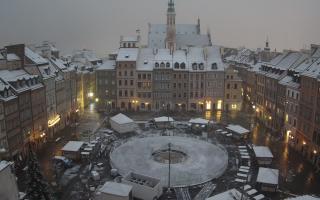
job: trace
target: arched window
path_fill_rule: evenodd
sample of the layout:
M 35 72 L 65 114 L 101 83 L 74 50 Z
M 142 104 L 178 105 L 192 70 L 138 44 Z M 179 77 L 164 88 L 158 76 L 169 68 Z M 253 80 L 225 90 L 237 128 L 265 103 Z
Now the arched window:
M 166 64 L 166 68 L 170 68 L 170 63 L 168 61 Z
M 163 62 L 161 62 L 160 67 L 163 68 L 165 67 L 165 63 Z
M 177 69 L 179 68 L 179 63 L 177 61 L 174 65 L 174 68 Z
M 183 69 L 187 68 L 186 67 L 186 66 L 184 62 L 180 64 L 180 68 Z
M 192 69 L 195 70 L 197 70 L 197 63 L 193 63 L 192 65 Z
M 157 61 L 155 64 L 155 68 L 159 68 L 159 63 Z

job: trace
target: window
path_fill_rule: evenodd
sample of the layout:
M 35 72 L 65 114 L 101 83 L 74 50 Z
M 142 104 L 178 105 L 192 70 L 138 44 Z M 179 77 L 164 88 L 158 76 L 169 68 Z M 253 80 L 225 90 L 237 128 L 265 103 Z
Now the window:
M 149 81 L 150 79 L 151 81 L 151 74 L 149 74 L 147 76 Z
M 174 83 L 173 86 L 173 88 L 176 88 L 176 83 Z
M 130 80 L 130 85 L 133 86 L 133 80 Z
M 192 65 L 192 69 L 195 70 L 197 70 L 197 63 L 193 63 Z
M 170 63 L 168 61 L 166 64 L 166 68 L 170 68 Z
M 146 74 L 143 74 L 142 78 L 145 79 L 146 79 Z
M 155 64 L 155 68 L 159 68 L 159 63 L 156 62 Z
M 130 76 L 133 76 L 133 71 L 130 71 Z
M 211 68 L 212 70 L 216 70 L 217 68 L 217 63 L 212 63 Z
M 226 99 L 229 99 L 230 98 L 230 94 L 227 94 L 226 97 Z
M 126 79 L 124 85 L 127 86 L 127 81 Z
M 160 65 L 161 68 L 164 68 L 165 67 L 165 63 L 162 62 Z
M 127 71 L 124 71 L 124 76 L 127 76 Z
M 122 74 L 120 70 L 118 73 L 119 76 L 122 76 Z
M 237 89 L 237 84 L 234 84 L 234 89 Z
M 204 65 L 205 64 L 201 63 L 199 65 L 199 70 L 204 70 Z
M 141 74 L 138 74 L 138 79 L 141 79 Z
M 122 81 L 120 79 L 119 81 L 119 86 L 123 85 L 122 84 Z
M 230 89 L 230 84 L 227 84 L 227 89 Z
M 124 95 L 126 98 L 128 95 L 128 94 L 127 90 L 125 90 Z
M 133 91 L 131 89 L 130 94 L 131 98 L 133 95 Z
M 186 67 L 185 63 L 181 63 L 180 67 L 181 69 L 185 69 Z
M 174 65 L 175 70 L 176 69 L 179 69 L 179 63 L 177 61 Z
M 122 97 L 122 91 L 120 90 L 119 92 L 119 96 Z

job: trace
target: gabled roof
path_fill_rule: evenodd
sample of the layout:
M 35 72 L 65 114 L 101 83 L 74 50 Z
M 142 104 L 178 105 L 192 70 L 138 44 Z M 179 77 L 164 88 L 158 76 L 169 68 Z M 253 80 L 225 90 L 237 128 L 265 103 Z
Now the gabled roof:
M 38 54 L 32 51 L 32 50 L 27 47 L 25 47 L 25 56 L 33 62 L 34 64 L 39 65 L 43 65 L 48 64 L 48 61 L 42 57 Z
M 138 56 L 139 52 L 139 49 L 137 48 L 120 48 L 118 52 L 118 53 L 116 61 L 137 61 Z

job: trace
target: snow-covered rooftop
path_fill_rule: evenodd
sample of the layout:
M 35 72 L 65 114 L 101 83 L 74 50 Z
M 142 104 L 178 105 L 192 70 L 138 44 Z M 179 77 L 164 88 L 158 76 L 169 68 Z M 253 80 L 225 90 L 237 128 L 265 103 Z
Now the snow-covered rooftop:
M 117 196 L 125 197 L 129 196 L 129 195 L 132 190 L 132 186 L 120 183 L 112 182 L 107 181 L 99 190 L 99 192 L 107 194 L 109 194 Z
M 9 162 L 2 160 L 4 161 L 0 161 L 0 172 L 8 166 L 11 164 Z
M 37 53 L 32 51 L 32 50 L 27 47 L 25 47 L 25 56 L 29 59 L 35 64 L 38 65 L 43 65 L 48 64 L 48 61 L 41 56 Z
M 121 113 L 118 114 L 110 118 L 110 120 L 111 120 L 119 124 L 125 124 L 134 122 L 132 119 Z
M 113 60 L 103 60 L 103 63 L 102 64 L 98 64 L 96 71 L 97 70 L 114 70 L 116 65 L 115 61 Z
M 273 158 L 273 156 L 269 148 L 270 147 L 264 146 L 254 146 L 253 149 L 256 156 L 256 157 L 261 158 Z
M 80 141 L 69 141 L 62 149 L 62 151 L 67 151 L 76 152 L 80 150 L 80 149 L 84 144 L 84 142 Z
M 154 121 L 157 122 L 172 122 L 175 120 L 171 117 L 164 116 L 160 117 L 154 118 Z
M 137 48 L 120 48 L 118 52 L 117 59 L 115 60 L 120 61 L 137 61 L 138 56 L 139 52 L 139 49 Z
M 20 59 L 16 54 L 12 53 L 8 53 L 7 56 L 7 60 L 10 61 L 19 61 Z
M 270 184 L 272 185 L 276 185 L 278 184 L 279 176 L 279 171 L 278 169 L 274 169 L 268 168 L 260 167 L 258 172 L 257 181 L 257 182 L 262 183 Z
M 202 118 L 192 118 L 194 119 L 190 119 L 189 122 L 193 124 L 208 124 L 209 122 L 210 121 Z
M 243 127 L 239 125 L 231 124 L 230 124 L 226 127 L 229 131 L 230 130 L 238 134 L 245 134 L 251 132 L 247 129 L 246 129 Z
M 308 195 L 304 195 L 302 196 L 295 197 L 289 198 L 285 199 L 287 200 L 320 200 L 320 198 L 315 197 Z
M 207 200 L 231 200 L 240 199 L 241 195 L 241 192 L 240 192 L 236 189 L 233 188 L 233 189 L 228 190 L 224 192 L 218 194 L 206 199 Z

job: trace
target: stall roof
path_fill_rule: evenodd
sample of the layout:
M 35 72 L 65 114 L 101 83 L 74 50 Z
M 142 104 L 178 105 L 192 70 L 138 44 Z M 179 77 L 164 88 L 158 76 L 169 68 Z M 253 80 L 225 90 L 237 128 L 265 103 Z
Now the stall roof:
M 98 190 L 102 193 L 110 194 L 118 196 L 120 196 L 124 197 L 129 196 L 129 194 L 132 190 L 132 186 L 120 183 L 112 182 L 107 182 Z
M 239 125 L 230 124 L 226 127 L 227 129 L 239 134 L 245 134 L 251 132 L 247 129 L 246 129 L 243 127 Z
M 208 124 L 209 122 L 210 121 L 202 118 L 193 118 L 189 120 L 189 123 L 196 124 Z
M 207 200 L 232 200 L 237 199 L 239 198 L 240 200 L 241 194 L 238 190 L 233 188 L 234 189 L 231 189 L 216 195 L 206 199 Z
M 279 170 L 275 169 L 267 168 L 260 167 L 259 170 L 257 178 L 257 182 L 262 183 L 270 184 L 274 185 L 278 185 L 279 174 Z
M 273 158 L 273 155 L 270 150 L 269 147 L 265 146 L 254 146 L 253 149 L 256 156 L 256 157 L 261 158 Z
M 82 146 L 85 143 L 81 141 L 69 141 L 62 149 L 62 151 L 70 151 L 75 152 L 79 151 Z
M 304 196 L 300 196 L 291 198 L 287 198 L 286 200 L 320 200 L 320 198 L 315 197 L 308 195 L 302 195 Z
M 175 120 L 171 117 L 164 116 L 160 117 L 154 118 L 154 121 L 157 122 L 169 122 L 167 121 L 172 122 Z
M 111 120 L 119 124 L 125 124 L 134 122 L 132 119 L 121 113 L 120 113 L 116 115 L 112 117 L 111 116 Z

